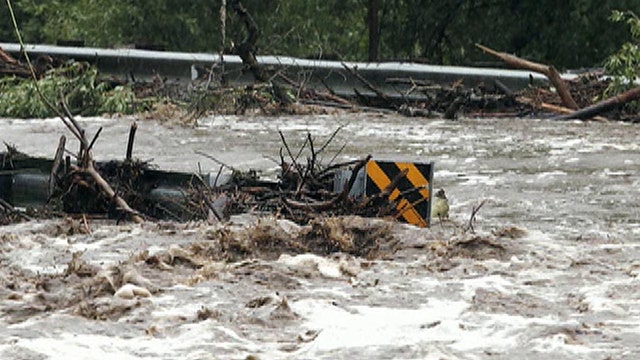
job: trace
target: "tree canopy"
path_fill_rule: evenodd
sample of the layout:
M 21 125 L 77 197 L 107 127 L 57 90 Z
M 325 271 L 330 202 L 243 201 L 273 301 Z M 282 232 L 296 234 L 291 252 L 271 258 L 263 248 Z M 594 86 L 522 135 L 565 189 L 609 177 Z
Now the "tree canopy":
M 523 57 L 565 68 L 600 65 L 625 42 L 631 38 L 624 25 L 608 20 L 613 10 L 640 12 L 640 3 L 636 0 L 577 0 L 560 2 L 556 0 L 319 0 L 242 0 L 243 4 L 250 12 L 261 29 L 258 52 L 262 54 L 279 54 L 303 57 L 322 57 L 366 61 L 369 57 L 369 8 L 373 7 L 378 17 L 372 32 L 378 39 L 377 60 L 411 60 L 439 64 L 474 64 L 488 59 L 472 46 L 479 43 Z M 54 43 L 60 39 L 83 39 L 87 46 L 112 47 L 137 43 L 159 45 L 169 50 L 182 51 L 217 52 L 221 49 L 221 22 L 219 14 L 222 0 L 124 0 L 116 2 L 109 0 L 14 0 L 13 4 L 26 41 L 30 43 Z M 242 39 L 244 30 L 241 23 L 228 11 L 225 48 Z M 0 23 L 0 41 L 11 42 L 15 40 L 5 4 L 0 13 L 6 20 Z

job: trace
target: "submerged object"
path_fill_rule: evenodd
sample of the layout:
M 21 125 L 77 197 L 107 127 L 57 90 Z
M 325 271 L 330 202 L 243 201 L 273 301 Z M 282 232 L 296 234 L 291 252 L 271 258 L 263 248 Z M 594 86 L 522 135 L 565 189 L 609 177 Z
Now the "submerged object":
M 434 168 L 433 162 L 412 162 L 372 159 L 367 162 L 365 166 L 358 174 L 349 194 L 352 198 L 365 197 L 383 196 L 396 206 L 396 219 L 421 227 L 426 227 L 430 226 L 432 195 L 432 183 Z M 336 175 L 334 182 L 334 192 L 340 192 L 351 175 L 351 171 L 344 171 Z
M 226 219 L 231 211 L 254 211 L 280 212 L 284 207 L 297 207 L 299 214 L 310 216 L 324 212 L 333 214 L 356 215 L 371 217 L 388 217 L 421 227 L 429 227 L 432 216 L 432 183 L 434 166 L 432 162 L 414 162 L 373 159 L 369 156 L 361 161 L 357 168 L 338 170 L 320 188 L 308 190 L 308 196 L 316 195 L 319 200 L 309 197 L 296 203 L 297 185 L 290 189 L 283 182 L 261 180 L 254 171 L 247 174 L 199 174 L 164 171 L 150 168 L 147 163 L 126 161 L 95 162 L 95 167 L 114 183 L 120 195 L 134 204 L 134 208 L 146 216 L 184 221 L 202 218 L 220 221 Z M 94 185 L 83 171 L 69 163 L 64 165 L 66 169 L 60 177 L 57 171 L 52 171 L 54 160 L 30 157 L 22 153 L 0 153 L 3 165 L 0 169 L 0 198 L 12 206 L 22 208 L 52 205 L 56 209 L 68 213 L 106 214 L 112 217 L 118 217 L 118 209 Z M 437 206 L 435 216 L 446 217 L 449 205 L 443 210 Z

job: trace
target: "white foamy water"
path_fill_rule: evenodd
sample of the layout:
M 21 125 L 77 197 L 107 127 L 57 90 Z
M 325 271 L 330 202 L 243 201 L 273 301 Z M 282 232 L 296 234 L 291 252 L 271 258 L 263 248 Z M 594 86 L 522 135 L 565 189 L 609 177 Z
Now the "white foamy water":
M 217 171 L 217 163 L 194 154 L 199 150 L 241 169 L 255 168 L 271 173 L 282 144 L 277 131 L 282 131 L 293 150 L 302 145 L 310 131 L 318 148 L 339 127 L 343 127 L 321 158 L 327 163 L 344 144 L 345 148 L 336 161 L 373 155 L 380 158 L 436 162 L 435 187 L 444 187 L 450 200 L 452 220 L 425 230 L 400 225 L 394 229 L 400 251 L 383 258 L 369 260 L 346 255 L 283 254 L 275 260 L 251 259 L 236 263 L 212 263 L 206 270 L 180 266 L 152 272 L 143 262 L 135 266 L 157 289 L 149 298 L 122 299 L 106 293 L 90 307 L 127 310 L 98 320 L 79 315 L 75 306 L 46 309 L 64 295 L 55 290 L 75 291 L 72 285 L 47 284 L 43 276 L 64 273 L 73 252 L 82 252 L 81 259 L 103 270 L 146 250 L 152 255 L 206 240 L 213 229 L 201 224 L 169 231 L 152 224 L 139 225 L 92 222 L 92 234 L 66 235 L 54 230 L 59 221 L 33 222 L 3 227 L 0 243 L 0 359 L 243 359 L 250 355 L 264 359 L 640 359 L 640 241 L 640 178 L 637 125 L 511 119 L 447 121 L 364 114 L 347 114 L 335 116 L 269 117 L 214 117 L 201 120 L 197 128 L 170 128 L 151 121 L 140 121 L 134 154 L 169 169 Z M 3 120 L 2 138 L 22 151 L 39 156 L 51 156 L 64 129 L 55 121 Z M 94 150 L 98 159 L 123 158 L 130 119 L 83 119 L 89 133 L 104 128 Z M 491 245 L 464 248 L 451 245 L 471 234 L 462 234 L 472 208 L 485 199 L 489 200 L 478 213 L 475 230 L 505 250 L 497 255 Z M 296 225 L 283 223 L 287 232 L 296 232 Z M 524 233 L 512 236 L 508 229 L 514 227 Z

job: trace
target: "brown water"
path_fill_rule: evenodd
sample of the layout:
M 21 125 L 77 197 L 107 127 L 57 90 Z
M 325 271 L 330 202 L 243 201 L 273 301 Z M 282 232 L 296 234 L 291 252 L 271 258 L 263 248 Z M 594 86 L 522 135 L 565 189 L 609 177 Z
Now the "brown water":
M 378 158 L 429 161 L 436 163 L 435 186 L 445 188 L 451 203 L 451 221 L 424 230 L 398 224 L 392 231 L 399 243 L 396 252 L 371 260 L 350 256 L 284 255 L 276 260 L 261 258 L 236 262 L 210 262 L 202 268 L 177 263 L 163 271 L 138 260 L 121 263 L 143 250 L 160 255 L 211 239 L 218 228 L 205 225 L 125 225 L 90 223 L 92 234 L 69 234 L 71 226 L 62 221 L 35 222 L 5 227 L 0 242 L 0 359 L 123 358 L 242 359 L 251 354 L 260 358 L 323 359 L 483 359 L 487 358 L 634 359 L 640 357 L 640 241 L 640 149 L 637 125 L 513 119 L 446 121 L 363 114 L 297 117 L 215 117 L 202 119 L 196 128 L 171 127 L 150 121 L 139 122 L 135 154 L 168 169 L 218 171 L 218 164 L 194 153 L 199 150 L 239 169 L 260 169 L 265 177 L 274 177 L 281 142 L 277 130 L 283 131 L 292 150 L 301 146 L 309 131 L 320 145 L 339 127 L 343 127 L 327 149 L 325 162 L 345 146 L 336 161 L 373 155 Z M 126 300 L 106 292 L 84 304 L 69 297 L 84 280 L 61 276 L 75 251 L 83 251 L 81 259 L 103 271 L 113 266 L 145 276 L 151 297 Z M 1 120 L 2 139 L 33 155 L 51 156 L 64 129 L 57 121 Z M 94 151 L 99 160 L 123 157 L 130 119 L 85 119 L 88 132 L 104 127 Z M 478 236 L 462 231 L 473 207 L 486 200 L 474 223 Z M 231 231 L 241 232 L 256 220 L 245 217 L 235 219 Z M 302 230 L 288 222 L 269 222 L 295 233 Z M 87 314 L 99 314 L 100 320 L 90 319 Z

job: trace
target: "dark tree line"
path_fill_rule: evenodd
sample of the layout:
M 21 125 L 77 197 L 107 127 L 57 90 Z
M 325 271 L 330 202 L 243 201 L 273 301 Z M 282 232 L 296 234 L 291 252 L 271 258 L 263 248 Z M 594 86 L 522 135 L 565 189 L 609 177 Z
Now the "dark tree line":
M 448 0 L 242 0 L 243 4 L 253 16 L 261 30 L 258 52 L 264 54 L 282 54 L 304 57 L 340 58 L 350 60 L 410 60 L 441 64 L 475 64 L 488 59 L 473 47 L 473 43 L 480 43 L 533 60 L 570 68 L 599 65 L 630 38 L 624 25 L 607 20 L 613 10 L 630 10 L 640 13 L 640 0 Z M 26 41 L 33 43 L 54 43 L 60 39 L 83 39 L 87 46 L 120 46 L 132 44 L 151 44 L 178 51 L 218 52 L 221 46 L 219 9 L 223 0 L 125 0 L 116 2 L 109 0 L 13 0 Z M 231 48 L 230 41 L 242 39 L 244 28 L 230 10 L 227 17 L 226 47 Z M 4 1 L 0 13 L 4 21 L 0 22 L 0 41 L 15 41 Z

